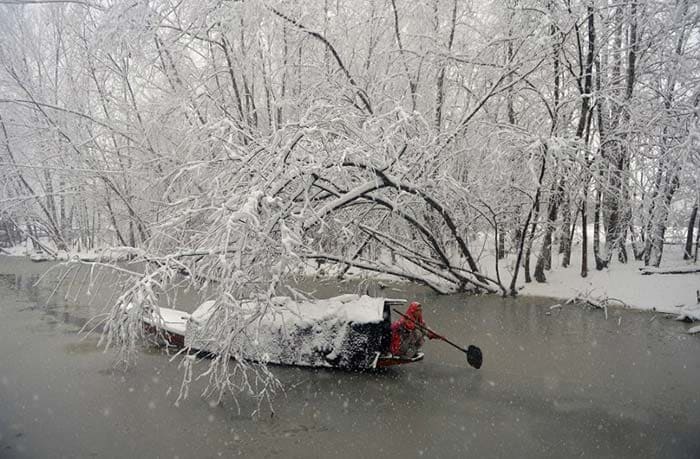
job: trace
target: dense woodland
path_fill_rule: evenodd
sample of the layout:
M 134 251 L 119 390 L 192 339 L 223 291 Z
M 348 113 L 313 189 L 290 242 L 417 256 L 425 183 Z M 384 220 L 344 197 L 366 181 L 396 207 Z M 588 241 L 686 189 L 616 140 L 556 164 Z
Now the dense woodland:
M 513 253 L 527 278 L 543 281 L 557 250 L 568 265 L 574 240 L 585 255 L 592 243 L 594 260 L 583 257 L 580 275 L 632 257 L 658 267 L 666 240 L 688 243 L 686 256 L 696 257 L 693 242 L 699 190 L 700 10 L 696 1 L 515 1 L 483 3 L 452 0 L 324 2 L 67 2 L 0 5 L 0 117 L 2 177 L 1 224 L 6 244 L 49 236 L 44 250 L 131 246 L 137 255 L 183 263 L 185 268 L 225 277 L 253 260 L 328 261 L 396 274 L 428 283 L 437 289 L 509 289 L 500 279 L 483 275 L 483 246 L 500 258 Z M 592 225 L 592 235 L 580 229 Z

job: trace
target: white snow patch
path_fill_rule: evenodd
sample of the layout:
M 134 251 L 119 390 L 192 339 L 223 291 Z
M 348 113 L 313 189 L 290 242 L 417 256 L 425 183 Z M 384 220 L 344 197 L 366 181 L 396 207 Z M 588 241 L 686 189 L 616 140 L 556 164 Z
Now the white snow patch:
M 700 304 L 696 304 L 698 305 L 685 306 L 676 311 L 678 314 L 677 320 L 687 321 L 692 322 L 696 321 L 700 321 Z
M 144 318 L 144 322 L 148 324 L 172 333 L 183 335 L 185 334 L 187 320 L 190 318 L 190 314 L 178 310 L 167 308 L 159 308 L 153 311 L 151 315 Z M 126 308 L 127 312 L 133 306 L 130 302 Z

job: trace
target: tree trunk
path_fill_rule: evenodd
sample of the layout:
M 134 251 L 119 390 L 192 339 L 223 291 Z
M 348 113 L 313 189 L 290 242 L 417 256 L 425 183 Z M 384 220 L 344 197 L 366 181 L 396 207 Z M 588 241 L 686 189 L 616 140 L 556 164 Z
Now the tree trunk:
M 497 258 L 498 259 L 500 260 L 505 258 L 505 236 L 503 231 L 500 231 L 498 237 Z
M 687 234 L 683 258 L 685 260 L 691 259 L 693 251 L 693 234 L 695 225 L 695 221 L 697 216 L 698 210 L 698 203 L 697 200 L 693 207 L 689 221 L 687 230 Z
M 585 147 L 584 156 L 586 164 L 590 167 L 592 163 L 589 157 L 588 150 L 592 114 L 590 105 L 593 86 L 593 71 L 595 60 L 595 45 L 596 41 L 595 20 L 594 10 L 592 5 L 587 5 L 587 52 L 585 60 L 585 69 L 582 65 L 582 73 L 578 79 L 581 96 L 581 105 L 578 125 L 576 132 L 576 138 L 584 142 Z M 587 226 L 586 203 L 590 180 L 590 176 L 587 176 L 584 185 L 584 200 L 581 207 L 582 215 L 582 241 L 585 245 L 582 248 L 582 263 L 581 276 L 586 278 L 588 269 L 587 266 Z M 583 57 L 581 49 L 579 52 L 579 60 L 583 65 Z
M 582 242 L 581 247 L 582 252 L 581 261 L 581 270 L 580 274 L 583 278 L 587 277 L 588 271 L 588 246 L 587 223 L 587 208 L 588 190 L 587 187 L 584 191 L 584 195 L 581 207 Z
M 521 262 L 523 257 L 524 248 L 529 226 L 535 212 L 535 209 L 539 209 L 539 204 L 542 182 L 546 168 L 546 144 L 542 157 L 542 161 L 534 202 L 526 218 L 526 220 L 520 232 L 520 236 L 518 244 L 518 252 L 513 275 L 509 289 L 509 294 L 514 297 L 517 293 L 516 284 Z M 526 270 L 526 283 L 529 274 Z M 534 224 L 533 226 L 533 234 L 534 232 Z
M 436 83 L 436 97 L 435 120 L 435 131 L 439 134 L 441 130 L 443 115 L 444 93 L 444 84 L 446 73 L 446 64 L 442 63 Z M 447 54 L 451 53 L 454 40 L 457 17 L 458 0 L 454 0 L 453 5 L 450 26 L 450 30 L 447 48 Z M 440 24 L 437 20 L 435 24 Z M 438 30 L 436 30 L 437 35 Z
M 565 226 L 566 235 L 562 237 L 566 239 L 566 245 L 562 254 L 562 267 L 567 268 L 571 263 L 572 246 L 578 218 L 579 213 L 582 209 L 578 205 L 573 215 L 573 220 L 570 213 L 566 220 L 566 228 Z M 570 200 L 568 205 L 570 206 Z
M 696 235 L 695 248 L 694 258 L 694 262 L 697 263 L 698 259 L 698 252 L 700 252 L 700 219 L 698 219 L 698 226 Z
M 662 258 L 666 224 L 672 199 L 680 183 L 680 173 L 682 165 L 678 159 L 670 159 L 669 155 L 673 144 L 672 135 L 669 135 L 669 127 L 664 125 L 656 184 L 660 203 L 655 206 L 656 212 L 649 214 L 652 218 L 650 222 L 652 229 L 649 233 L 649 249 L 645 255 L 645 264 L 658 267 Z M 678 0 L 677 5 L 676 17 L 679 22 L 679 30 L 677 34 L 675 50 L 675 57 L 680 60 L 684 54 L 683 50 L 684 44 L 688 38 L 684 31 L 685 25 L 682 25 L 688 9 L 688 0 Z M 667 90 L 664 99 L 664 105 L 668 116 L 675 116 L 672 110 L 675 97 L 675 90 L 678 79 L 677 70 L 671 67 L 668 72 L 666 84 Z M 633 14 L 637 4 L 632 3 Z
M 608 265 L 605 259 L 601 254 L 600 249 L 600 232 L 601 210 L 601 206 L 602 194 L 600 190 L 600 183 L 596 188 L 595 204 L 594 209 L 593 243 L 593 247 L 596 270 L 600 271 Z
M 644 242 L 637 234 L 632 222 L 630 222 L 629 230 L 632 246 L 634 256 L 636 261 L 642 261 L 644 254 Z
M 531 227 L 530 233 L 528 239 L 524 258 L 523 263 L 525 282 L 528 283 L 532 282 L 532 279 L 530 271 L 530 264 L 532 249 L 533 244 L 537 227 L 537 222 L 539 218 L 540 204 L 539 187 L 538 189 L 537 198 L 533 206 L 534 210 Z M 527 227 L 525 231 L 527 234 Z
M 551 255 L 552 237 L 558 212 L 558 206 L 560 197 L 563 193 L 563 180 L 561 179 L 553 182 L 548 214 L 547 225 L 539 257 L 536 264 L 534 276 L 537 282 L 541 283 L 546 282 L 546 277 L 544 273 L 544 269 L 551 269 Z
M 616 140 L 611 143 L 609 162 L 611 167 L 608 189 L 604 197 L 608 218 L 606 228 L 606 249 L 605 258 L 606 266 L 610 261 L 614 250 L 618 249 L 618 259 L 622 262 L 627 262 L 627 253 L 624 245 L 628 223 L 626 218 L 627 212 L 625 197 L 627 193 L 625 183 L 629 166 L 628 154 L 625 150 L 627 143 L 627 134 L 620 134 Z M 623 36 L 627 37 L 626 50 L 626 67 L 624 93 L 620 87 L 618 98 L 622 100 L 622 104 L 615 104 L 612 126 L 612 130 L 620 129 L 622 123 L 628 124 L 630 120 L 630 111 L 629 107 L 634 91 L 636 80 L 636 68 L 638 41 L 637 36 L 637 5 L 635 1 L 631 1 L 629 15 L 629 29 L 626 34 L 622 33 L 624 20 L 623 5 L 617 8 L 615 14 L 614 64 L 612 69 L 613 81 L 622 81 L 622 70 Z
M 652 225 L 652 230 L 649 235 L 650 245 L 650 249 L 645 258 L 645 265 L 656 267 L 660 265 L 662 259 L 666 224 L 673 196 L 679 185 L 678 169 L 672 165 L 667 173 L 673 175 L 665 180 L 665 189 L 663 193 L 663 202 L 656 206 L 657 211 Z
M 571 226 L 571 199 L 567 194 L 562 206 L 562 229 L 559 246 L 559 254 L 563 254 L 562 267 L 568 267 L 571 257 L 567 258 L 567 253 L 570 254 L 571 248 L 571 240 L 569 231 Z

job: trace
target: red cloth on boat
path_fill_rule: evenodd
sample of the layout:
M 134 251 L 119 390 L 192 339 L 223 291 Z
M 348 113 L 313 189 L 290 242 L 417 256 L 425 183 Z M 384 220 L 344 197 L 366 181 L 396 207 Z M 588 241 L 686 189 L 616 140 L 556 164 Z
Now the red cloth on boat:
M 408 357 L 413 357 L 422 344 L 424 335 L 431 339 L 438 338 L 438 335 L 422 329 L 415 324 L 426 326 L 422 316 L 422 309 L 420 303 L 416 302 L 411 302 L 405 314 L 409 318 L 401 317 L 391 324 L 391 339 L 390 350 L 392 355 L 405 355 Z

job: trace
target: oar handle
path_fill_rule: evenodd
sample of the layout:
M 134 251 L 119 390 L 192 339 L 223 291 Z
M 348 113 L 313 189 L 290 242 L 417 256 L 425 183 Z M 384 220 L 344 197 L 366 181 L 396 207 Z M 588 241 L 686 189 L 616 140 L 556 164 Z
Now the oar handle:
M 415 320 L 408 316 L 407 316 L 399 311 L 393 307 L 394 312 L 395 312 L 404 318 L 410 321 L 415 325 L 421 329 L 425 331 L 429 332 L 436 336 L 439 339 L 443 341 L 464 352 L 466 352 L 466 350 L 443 336 L 437 333 L 428 327 L 415 321 Z
M 467 358 L 467 362 L 473 367 L 477 369 L 481 368 L 483 361 L 483 357 L 481 349 L 473 345 L 469 345 L 467 349 L 464 348 L 454 343 L 448 339 L 436 333 L 426 326 L 417 322 L 412 318 L 405 315 L 394 308 L 393 310 L 398 314 L 411 322 L 422 330 L 431 333 L 441 340 L 465 353 Z

